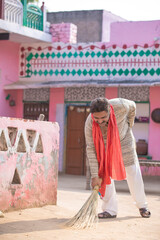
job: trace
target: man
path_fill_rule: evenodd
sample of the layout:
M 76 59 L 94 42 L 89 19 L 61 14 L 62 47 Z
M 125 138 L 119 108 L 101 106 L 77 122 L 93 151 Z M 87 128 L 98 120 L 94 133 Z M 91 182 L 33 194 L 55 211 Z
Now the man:
M 102 207 L 103 212 L 98 214 L 98 218 L 115 218 L 117 215 L 117 207 L 116 192 L 114 182 L 114 180 L 121 180 L 126 179 L 132 196 L 137 206 L 142 217 L 149 218 L 151 214 L 147 207 L 143 181 L 140 168 L 136 151 L 136 146 L 135 139 L 132 132 L 132 127 L 134 123 L 135 114 L 136 110 L 136 106 L 134 102 L 126 99 L 118 98 L 109 100 L 105 98 L 97 98 L 92 101 L 90 110 L 91 112 L 86 121 L 85 126 L 86 150 L 90 168 L 92 181 L 91 183 L 93 188 L 97 185 L 100 187 L 100 191 L 103 200 Z

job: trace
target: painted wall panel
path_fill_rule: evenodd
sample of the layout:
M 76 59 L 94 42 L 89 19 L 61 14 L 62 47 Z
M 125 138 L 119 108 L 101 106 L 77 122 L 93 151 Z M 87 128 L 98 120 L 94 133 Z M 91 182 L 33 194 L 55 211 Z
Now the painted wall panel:
M 136 45 L 128 47 L 125 43 L 122 47 L 115 45 L 110 45 L 102 42 L 100 43 L 82 43 L 81 45 L 75 44 L 69 45 L 61 43 L 55 43 L 48 47 L 44 46 L 39 47 L 38 45 L 26 47 L 24 45 L 21 49 L 21 56 L 27 56 L 22 58 L 21 57 L 20 66 L 20 76 L 25 88 L 26 81 L 35 83 L 34 87 L 40 87 L 40 81 L 49 86 L 57 87 L 71 85 L 73 86 L 82 84 L 86 85 L 101 84 L 99 85 L 132 83 L 137 84 L 141 81 L 141 83 L 149 84 L 151 80 L 155 82 L 159 80 L 159 66 L 160 62 L 159 57 L 159 52 L 160 46 L 158 45 L 149 46 L 147 43 L 145 47 Z
M 59 127 L 57 123 L 39 121 L 23 120 L 11 118 L 0 118 L 0 205 L 2 211 L 24 208 L 42 206 L 48 204 L 56 204 L 57 198 L 57 183 L 58 165 L 59 143 Z

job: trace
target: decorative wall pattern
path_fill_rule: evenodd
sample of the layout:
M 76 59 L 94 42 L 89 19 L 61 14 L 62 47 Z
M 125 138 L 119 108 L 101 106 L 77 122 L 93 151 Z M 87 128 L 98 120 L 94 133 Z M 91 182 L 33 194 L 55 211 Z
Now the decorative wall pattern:
M 26 130 L 14 128 L 2 129 L 0 127 L 0 151 L 9 151 L 13 153 L 11 154 L 18 152 L 31 152 L 29 151 L 43 153 L 43 146 L 41 136 L 38 132 L 31 130 L 28 129 Z M 34 135 L 33 133 L 34 131 Z
M 111 83 L 115 81 L 120 82 L 126 81 L 135 82 L 139 80 L 144 81 L 152 81 L 150 80 L 159 81 L 160 79 L 160 44 L 155 44 L 149 47 L 147 43 L 143 46 L 134 45 L 129 47 L 126 44 L 121 47 L 114 45 L 108 47 L 106 43 L 86 44 L 86 43 L 79 45 L 77 44 L 73 45 L 69 45 L 61 43 L 55 43 L 50 46 L 35 46 L 21 47 L 20 77 L 22 78 L 35 80 L 64 82 L 68 80 L 73 82 L 79 80 L 82 82 L 86 82 L 87 80 L 96 81 L 99 83 L 107 83 L 107 81 Z
M 59 151 L 59 127 L 57 123 L 42 121 L 37 121 L 2 117 L 0 119 L 0 181 L 0 205 L 2 211 L 22 209 L 30 207 L 41 206 L 48 204 L 56 204 L 57 196 L 58 153 Z
M 78 87 L 80 88 L 74 87 L 70 87 L 72 88 L 65 88 L 65 101 L 90 101 L 97 97 L 105 97 L 105 88 L 87 87 Z
M 137 87 L 134 86 L 130 87 L 119 87 L 119 97 L 124 98 L 135 101 L 149 101 L 149 87 L 145 86 L 141 86 Z
M 42 88 L 40 89 L 25 89 L 23 93 L 24 93 L 23 98 L 24 101 L 49 101 L 50 92 L 49 88 Z

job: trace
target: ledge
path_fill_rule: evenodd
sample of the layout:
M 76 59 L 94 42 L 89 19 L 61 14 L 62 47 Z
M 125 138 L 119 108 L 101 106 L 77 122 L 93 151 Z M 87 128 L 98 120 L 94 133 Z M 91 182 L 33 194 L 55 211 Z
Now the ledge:
M 52 35 L 48 33 L 46 33 L 42 31 L 30 28 L 29 27 L 25 27 L 15 23 L 11 23 L 7 21 L 0 19 L 0 32 L 7 33 L 9 33 L 10 34 L 9 39 L 10 41 L 22 43 L 28 43 L 45 42 L 52 43 Z
M 139 160 L 140 166 L 153 167 L 160 167 L 160 160 L 154 161 L 156 160 Z

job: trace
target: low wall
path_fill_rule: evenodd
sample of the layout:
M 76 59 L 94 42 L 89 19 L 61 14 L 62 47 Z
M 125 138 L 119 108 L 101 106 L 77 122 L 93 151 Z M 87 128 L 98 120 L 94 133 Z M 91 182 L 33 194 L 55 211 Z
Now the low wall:
M 56 204 L 57 198 L 58 152 L 59 152 L 59 127 L 57 123 L 19 119 L 7 118 L 2 117 L 0 120 L 0 210 L 5 211 L 24 208 L 42 206 L 48 204 Z
M 143 176 L 160 176 L 160 167 L 156 166 L 158 167 L 154 166 L 141 166 L 141 171 Z

